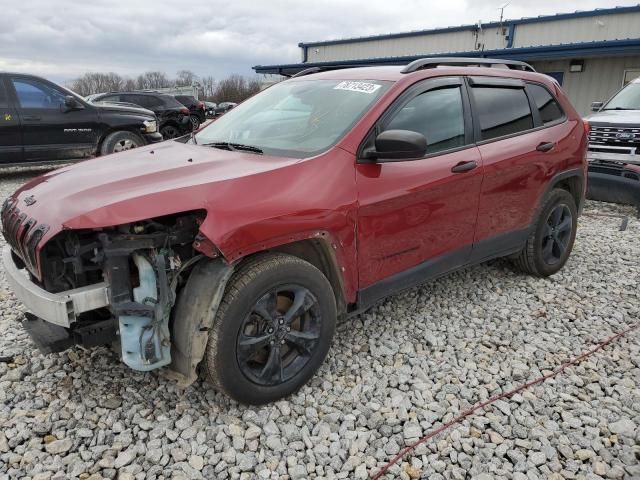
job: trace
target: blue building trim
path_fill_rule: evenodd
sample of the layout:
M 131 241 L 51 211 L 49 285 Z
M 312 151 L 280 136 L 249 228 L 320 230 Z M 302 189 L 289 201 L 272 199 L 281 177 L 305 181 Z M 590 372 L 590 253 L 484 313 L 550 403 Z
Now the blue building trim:
M 312 42 L 302 42 L 297 45 L 300 47 L 309 47 L 363 42 L 370 41 L 411 37 L 442 33 L 448 33 L 464 31 L 473 31 L 477 29 L 477 25 L 464 25 L 458 26 L 433 29 L 377 35 L 332 40 Z M 545 15 L 504 21 L 502 24 L 516 25 L 563 20 L 613 14 L 618 14 L 640 12 L 640 4 L 636 5 L 623 7 L 604 8 L 586 11 L 578 11 L 570 13 L 562 13 L 551 15 Z M 482 23 L 482 29 L 499 27 L 501 24 L 497 22 Z
M 263 74 L 278 74 L 291 75 L 310 67 L 358 65 L 366 66 L 399 65 L 405 65 L 416 59 L 428 57 L 434 58 L 443 57 L 480 57 L 529 61 L 534 60 L 542 60 L 583 57 L 599 57 L 603 56 L 640 54 L 640 38 L 622 40 L 600 41 L 529 47 L 510 48 L 491 50 L 404 56 L 346 60 L 325 62 L 317 62 L 263 66 L 259 65 L 253 67 L 256 73 Z

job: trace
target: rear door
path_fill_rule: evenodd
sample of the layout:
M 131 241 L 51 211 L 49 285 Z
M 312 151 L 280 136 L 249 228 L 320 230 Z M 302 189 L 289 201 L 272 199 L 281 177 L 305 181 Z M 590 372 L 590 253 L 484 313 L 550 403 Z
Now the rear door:
M 5 78 L 0 75 L 0 164 L 13 163 L 18 163 L 23 161 L 22 133 L 20 120 L 14 105 L 10 100 L 5 82 Z
M 471 117 L 467 95 L 462 79 L 456 77 L 427 80 L 409 89 L 386 113 L 365 142 L 365 146 L 382 131 L 394 129 L 417 131 L 427 137 L 428 153 L 423 159 L 380 163 L 359 162 L 356 169 L 359 204 L 358 219 L 358 249 L 359 281 L 365 303 L 461 265 L 468 260 L 473 242 L 482 177 L 481 157 L 473 141 Z
M 533 94 L 522 80 L 492 77 L 471 77 L 468 84 L 474 115 L 475 134 L 484 168 L 484 176 L 479 204 L 478 219 L 472 258 L 477 261 L 519 249 L 527 237 L 540 199 L 552 173 L 557 171 L 568 153 L 559 148 L 556 142 L 562 134 L 555 126 L 559 126 L 561 131 L 564 115 L 555 101 L 538 92 L 541 104 L 539 109 Z M 542 117 L 549 116 L 546 123 Z
M 10 87 L 15 100 L 22 124 L 24 147 L 24 157 L 26 161 L 48 161 L 84 158 L 93 154 L 97 145 L 98 119 L 96 110 L 89 105 L 77 110 L 68 110 L 65 106 L 66 92 L 53 84 L 43 80 L 24 76 L 10 76 Z

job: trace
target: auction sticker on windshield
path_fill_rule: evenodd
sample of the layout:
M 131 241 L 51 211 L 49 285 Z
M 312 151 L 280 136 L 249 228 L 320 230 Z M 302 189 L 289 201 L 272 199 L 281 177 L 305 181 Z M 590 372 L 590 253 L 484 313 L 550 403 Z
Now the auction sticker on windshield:
M 378 90 L 382 85 L 372 83 L 356 81 L 343 81 L 334 87 L 334 89 L 352 91 L 367 93 L 371 94 Z

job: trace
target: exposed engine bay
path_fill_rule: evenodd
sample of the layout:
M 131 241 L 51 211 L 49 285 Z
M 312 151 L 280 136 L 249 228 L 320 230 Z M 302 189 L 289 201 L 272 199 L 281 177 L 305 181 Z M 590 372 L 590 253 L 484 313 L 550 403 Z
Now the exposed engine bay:
M 146 371 L 169 365 L 171 361 L 171 345 L 170 320 L 177 293 L 183 284 L 185 275 L 196 262 L 205 256 L 193 246 L 201 246 L 202 240 L 198 235 L 198 228 L 204 218 L 204 212 L 192 212 L 148 220 L 97 231 L 63 231 L 45 245 L 40 258 L 43 276 L 40 286 L 49 292 L 63 292 L 102 282 L 108 283 L 109 306 L 83 313 L 67 330 L 67 340 L 59 342 L 57 350 L 62 350 L 74 344 L 80 344 L 88 347 L 107 344 L 119 344 L 123 362 L 132 369 Z M 38 319 L 30 318 L 24 324 L 37 342 L 37 324 L 28 325 Z

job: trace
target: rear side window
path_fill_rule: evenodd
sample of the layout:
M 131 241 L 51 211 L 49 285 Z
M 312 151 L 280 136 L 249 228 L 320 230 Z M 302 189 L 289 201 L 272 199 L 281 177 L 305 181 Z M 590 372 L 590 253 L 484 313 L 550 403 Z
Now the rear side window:
M 0 107 L 7 107 L 8 105 L 8 100 L 4 83 L 3 79 L 0 76 Z
M 535 104 L 539 111 L 541 120 L 545 126 L 546 125 L 553 123 L 563 118 L 564 114 L 559 104 L 547 89 L 541 85 L 533 84 L 528 84 L 528 89 L 533 98 Z
M 475 101 L 477 115 L 479 119 L 482 140 L 486 140 L 522 132 L 533 128 L 533 118 L 527 97 L 524 90 L 520 88 L 480 87 L 473 87 L 472 90 Z
M 186 107 L 175 98 L 168 95 L 163 95 L 159 97 L 158 96 L 158 101 L 162 103 L 165 107 L 170 108 L 182 108 Z
M 423 134 L 427 140 L 427 153 L 433 153 L 465 145 L 463 106 L 460 87 L 431 90 L 417 96 L 408 102 L 391 120 L 386 126 L 384 130 L 408 130 Z

